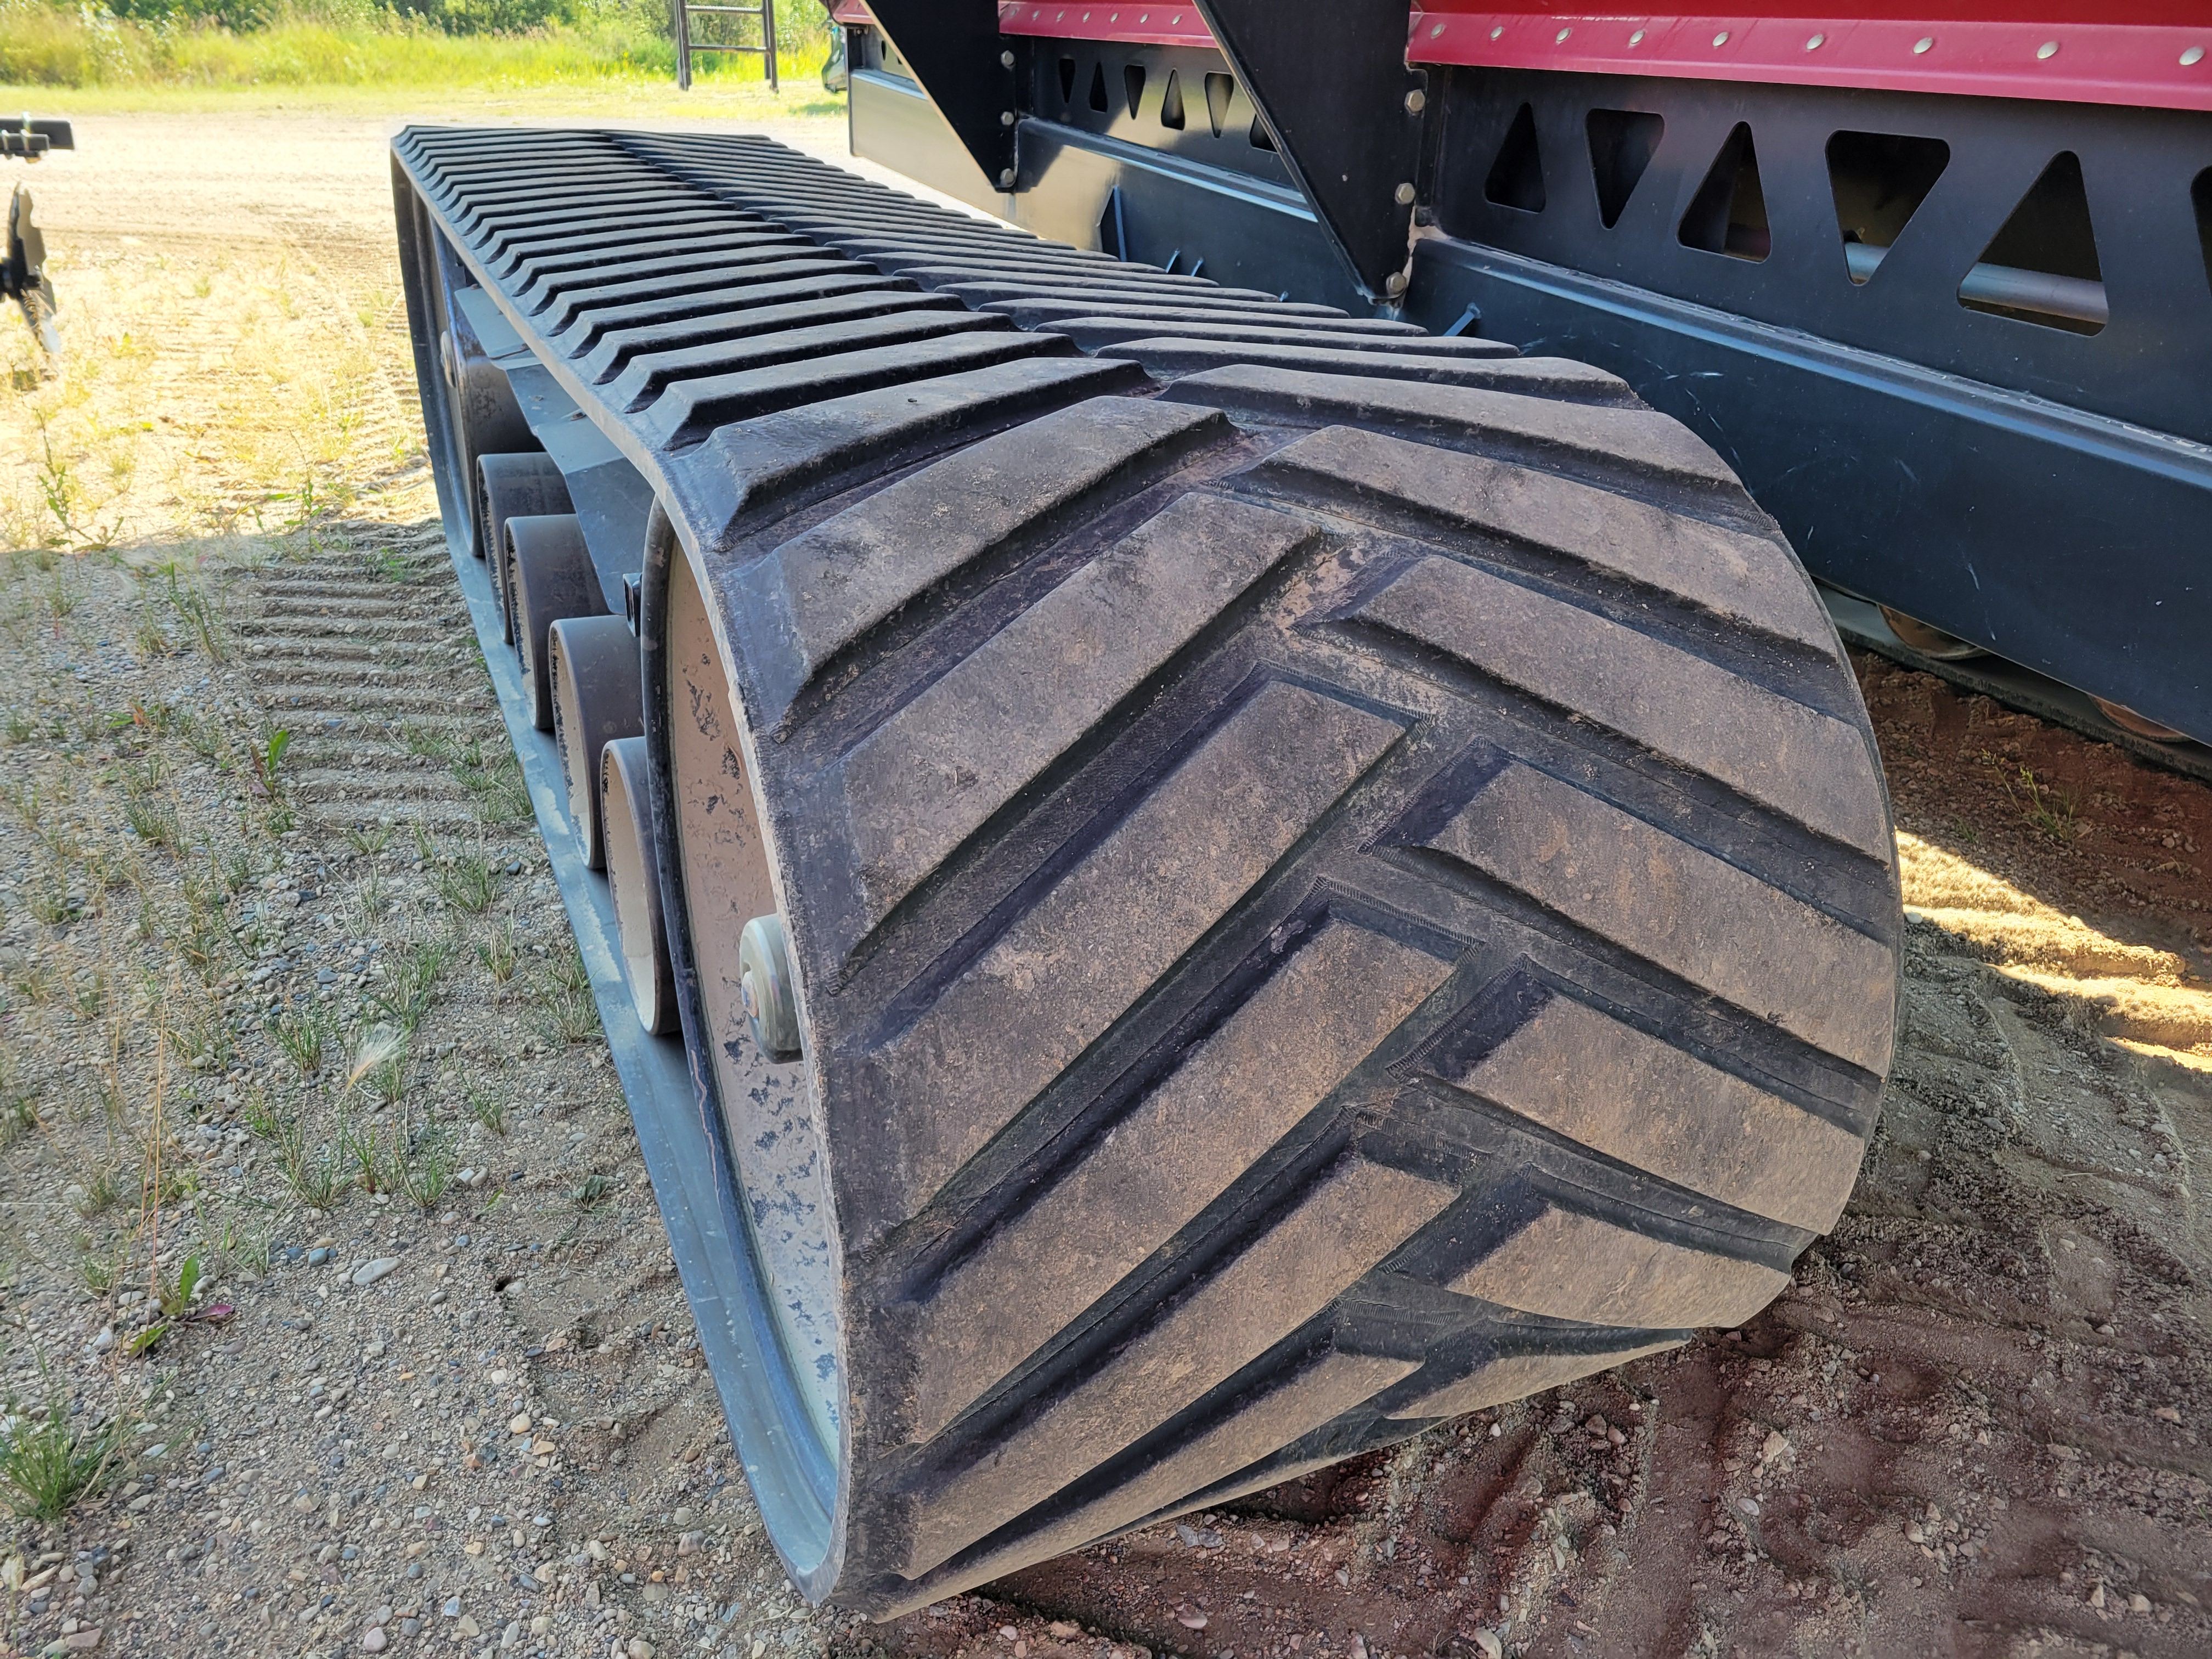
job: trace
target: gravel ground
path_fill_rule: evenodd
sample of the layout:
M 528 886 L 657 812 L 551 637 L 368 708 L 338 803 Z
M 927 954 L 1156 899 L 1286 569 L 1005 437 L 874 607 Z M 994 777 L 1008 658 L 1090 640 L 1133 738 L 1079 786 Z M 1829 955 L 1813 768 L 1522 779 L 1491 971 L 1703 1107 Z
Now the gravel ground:
M 60 1519 L 15 1522 L 0 1557 L 5 1640 L 24 1651 L 872 1654 L 1054 1659 L 1453 1654 L 2201 1654 L 2212 1649 L 2204 1290 L 2212 1254 L 2193 1176 L 2212 1130 L 2212 1005 L 2206 990 L 2212 791 L 1873 659 L 1861 663 L 1899 817 L 1911 921 L 1903 1048 L 1881 1128 L 1846 1218 L 1759 1320 L 1237 1504 L 1102 1546 L 882 1627 L 801 1607 L 784 1585 L 731 1455 L 637 1156 L 433 526 L 390 249 L 380 122 L 280 112 L 227 119 L 103 117 L 37 179 L 71 333 L 68 375 L 41 383 L 20 343 L 7 447 L 4 732 L 0 866 L 0 1370 L 19 1439 L 118 1448 Z M 778 130 L 827 155 L 842 136 L 821 122 Z

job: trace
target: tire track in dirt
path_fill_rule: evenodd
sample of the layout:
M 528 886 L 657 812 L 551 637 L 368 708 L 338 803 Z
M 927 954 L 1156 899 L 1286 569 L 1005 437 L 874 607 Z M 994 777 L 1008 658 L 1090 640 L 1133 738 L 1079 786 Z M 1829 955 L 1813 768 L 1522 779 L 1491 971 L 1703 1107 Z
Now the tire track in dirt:
M 252 584 L 255 615 L 240 629 L 270 723 L 292 733 L 287 759 L 295 803 L 325 827 L 339 829 L 413 822 L 432 835 L 453 836 L 471 831 L 488 813 L 495 821 L 515 821 L 527 806 L 502 733 L 486 726 L 480 654 L 465 608 L 452 582 L 440 526 L 346 524 L 319 538 L 331 549 L 300 562 L 266 566 Z

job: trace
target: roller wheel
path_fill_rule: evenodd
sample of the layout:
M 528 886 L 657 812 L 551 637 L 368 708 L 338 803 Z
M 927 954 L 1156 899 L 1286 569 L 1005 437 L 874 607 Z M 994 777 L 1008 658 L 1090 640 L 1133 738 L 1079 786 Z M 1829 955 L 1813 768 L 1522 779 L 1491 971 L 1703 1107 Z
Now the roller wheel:
M 1592 370 L 1552 398 L 1244 367 L 1189 375 L 1156 398 L 1099 397 L 1013 425 L 981 392 L 853 400 L 736 428 L 728 453 L 763 458 L 749 514 L 695 554 L 658 537 L 644 577 L 647 699 L 673 959 L 695 1073 L 712 1087 L 750 1227 L 743 1245 L 773 1318 L 779 1466 L 752 1473 L 771 1531 L 803 1589 L 883 1615 L 915 1607 L 1133 1525 L 1212 1503 L 1754 1315 L 1850 1194 L 1891 1054 L 1900 918 L 1892 830 L 1866 712 L 1823 605 L 1781 535 L 1702 442 Z M 744 994 L 764 918 L 782 939 L 794 1049 L 763 1053 Z
M 481 357 L 460 363 L 453 360 L 450 332 L 441 343 L 441 354 L 450 365 L 449 407 L 459 451 L 459 477 L 470 481 L 471 549 L 477 557 L 489 559 L 498 544 L 483 488 L 482 462 L 495 457 L 533 455 L 542 448 L 527 425 L 504 372 Z
M 507 524 L 507 542 L 512 556 L 511 621 L 525 694 L 532 704 L 536 728 L 547 732 L 554 729 L 554 707 L 549 660 L 551 623 L 566 618 L 607 614 L 599 580 L 578 519 L 573 514 L 511 518 Z
M 1907 647 L 1926 658 L 1941 661 L 1967 660 L 1987 654 L 1984 648 L 1912 617 L 1887 605 L 1878 607 L 1893 634 Z
M 644 739 L 630 737 L 607 743 L 603 751 L 600 774 L 606 867 L 623 951 L 625 975 L 641 1027 L 653 1035 L 669 1035 L 678 1030 L 665 926 L 658 862 L 652 831 Z
M 600 787 L 602 754 L 608 741 L 641 736 L 643 728 L 638 641 L 626 618 L 611 616 L 565 617 L 550 624 L 548 658 L 556 743 L 560 757 L 569 814 L 586 867 L 595 871 L 605 868 Z
M 511 562 L 505 527 L 511 517 L 570 513 L 571 502 L 562 474 L 550 458 L 541 453 L 489 454 L 480 458 L 476 471 L 477 512 L 486 530 L 477 552 L 487 559 L 502 621 L 502 636 L 507 643 L 514 643 Z
M 2100 698 L 2093 698 L 2100 712 L 2114 725 L 2133 735 L 2154 742 L 2169 743 L 2188 741 L 2187 734 L 2143 715 L 2128 706 Z

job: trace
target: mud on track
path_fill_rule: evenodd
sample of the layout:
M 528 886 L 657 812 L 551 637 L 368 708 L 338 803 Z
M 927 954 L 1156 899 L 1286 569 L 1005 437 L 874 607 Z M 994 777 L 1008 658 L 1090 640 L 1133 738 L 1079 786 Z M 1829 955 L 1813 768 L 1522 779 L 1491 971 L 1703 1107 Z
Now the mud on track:
M 2199 1654 L 2212 1650 L 2212 1461 L 2205 1448 L 2208 1234 L 2197 1178 L 2212 1138 L 2212 998 L 2207 988 L 2212 791 L 1869 658 L 1860 662 L 1898 809 L 1911 920 L 1903 1044 L 1880 1131 L 1843 1225 L 1804 1257 L 1790 1292 L 1749 1328 L 1434 1431 L 1409 1447 L 1055 1562 L 884 1628 L 799 1613 L 780 1596 L 734 1488 L 725 1507 L 733 1558 L 714 1580 L 713 1638 L 735 1650 L 1097 1656 L 1107 1646 L 1199 1656 L 1481 1654 Z M 369 427 L 410 415 L 379 123 L 265 116 L 199 134 L 172 117 L 85 122 L 79 155 L 38 180 L 67 302 L 70 260 L 185 258 L 217 224 L 336 274 L 296 302 L 345 306 L 386 390 L 363 399 Z M 690 1372 L 629 1362 L 595 1378 L 590 1412 L 667 1423 L 623 1468 L 581 1446 L 555 1516 L 559 1544 L 655 1528 L 676 1493 L 638 1474 L 642 1459 L 686 1474 L 718 1457 L 712 1414 L 663 1406 L 701 1393 Z M 598 1285 L 532 1275 L 473 1299 L 521 1348 L 651 1278 L 648 1208 Z M 321 1629 L 239 1625 L 240 1652 L 335 1651 L 384 1591 L 349 1578 Z M 191 1539 L 191 1511 L 154 1509 L 113 1594 L 149 1610 L 164 1603 L 161 1553 Z M 386 518 L 418 522 L 428 509 L 418 452 L 351 458 Z M 706 1630 L 673 1613 L 702 1596 L 651 1596 L 610 1575 L 605 1591 L 664 1651 L 692 1650 Z M 258 611 L 286 665 L 312 659 L 316 617 L 270 585 Z M 309 789 L 369 799 L 383 767 L 372 744 L 349 741 Z M 584 1621 L 523 1645 L 604 1654 L 605 1626 Z M 531 1387 L 555 1395 L 569 1362 L 540 1356 Z M 301 665 L 254 695 L 307 696 Z M 238 1566 L 282 1584 L 289 1556 Z

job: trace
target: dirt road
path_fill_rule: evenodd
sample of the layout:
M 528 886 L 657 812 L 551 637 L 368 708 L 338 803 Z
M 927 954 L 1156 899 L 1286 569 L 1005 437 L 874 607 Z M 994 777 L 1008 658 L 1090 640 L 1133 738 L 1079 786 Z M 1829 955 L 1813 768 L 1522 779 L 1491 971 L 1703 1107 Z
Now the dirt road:
M 2212 1458 L 2203 1443 L 2212 1243 L 2195 1179 L 2212 1138 L 2211 791 L 1874 659 L 1861 664 L 1897 804 L 1911 921 L 1904 1044 L 1875 1145 L 1844 1222 L 1753 1325 L 1432 1432 L 1406 1449 L 1072 1557 L 881 1629 L 800 1609 L 783 1589 L 730 1457 L 599 1047 L 562 1001 L 560 945 L 532 830 L 501 804 L 495 717 L 434 551 L 390 246 L 382 123 L 346 117 L 95 119 L 38 181 L 78 365 L 70 386 L 13 394 L 8 539 L 73 546 L 10 568 L 8 783 L 26 829 L 3 853 L 10 1087 L 36 1122 L 0 1156 L 9 1378 L 27 1402 L 43 1363 L 87 1400 L 143 1411 L 130 1479 L 53 1528 L 19 1528 L 27 1571 L 92 1569 L 17 1599 L 11 1638 L 32 1650 L 97 1626 L 101 1651 L 605 1653 L 638 1639 L 665 1651 L 1129 1656 L 2028 1654 L 2212 1652 Z M 387 1098 L 349 1053 L 307 1076 L 270 1023 L 389 999 L 447 941 Z M 309 1205 L 316 1146 L 382 1127 L 422 1163 L 471 1175 L 423 1210 L 403 1189 Z M 149 1316 L 128 1299 L 192 1251 L 220 1261 L 232 1320 L 179 1328 L 142 1362 L 122 1354 Z M 167 1210 L 144 1205 L 150 1146 L 192 1152 L 196 1188 Z M 210 903 L 246 941 L 203 973 L 177 954 Z M 295 735 L 280 790 L 256 791 L 253 750 L 279 722 Z M 152 801 L 180 815 L 173 847 L 116 827 Z M 197 640 L 191 594 L 220 611 L 221 659 Z M 781 135 L 833 155 L 842 134 L 819 120 Z M 257 1122 L 275 1113 L 313 1142 L 296 1158 Z M 249 872 L 227 896 L 204 896 L 234 854 Z M 127 1270 L 95 1297 L 101 1251 Z

